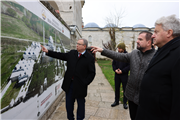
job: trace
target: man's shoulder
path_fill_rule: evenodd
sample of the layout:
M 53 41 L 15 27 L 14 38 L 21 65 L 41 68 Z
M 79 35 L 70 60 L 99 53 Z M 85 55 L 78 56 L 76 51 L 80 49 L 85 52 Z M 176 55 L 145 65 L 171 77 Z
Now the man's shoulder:
M 73 49 L 68 52 L 70 53 L 76 53 L 78 51 L 74 49 Z
M 156 49 L 154 47 L 150 50 L 149 51 L 147 54 L 149 54 L 154 55 L 156 51 Z
M 134 50 L 131 51 L 133 52 L 139 52 L 139 50 L 138 49 L 134 49 Z
M 176 53 L 180 54 L 180 41 L 178 41 L 176 47 L 174 49 L 173 47 L 171 51 L 174 52 L 178 52 Z
M 137 49 L 133 49 L 135 50 L 132 50 L 131 54 L 136 54 L 140 52 L 141 51 Z
M 87 57 L 92 58 L 94 58 L 93 55 L 86 50 L 85 55 L 86 53 Z
M 73 49 L 71 50 L 69 51 L 71 52 L 76 52 L 78 50 Z

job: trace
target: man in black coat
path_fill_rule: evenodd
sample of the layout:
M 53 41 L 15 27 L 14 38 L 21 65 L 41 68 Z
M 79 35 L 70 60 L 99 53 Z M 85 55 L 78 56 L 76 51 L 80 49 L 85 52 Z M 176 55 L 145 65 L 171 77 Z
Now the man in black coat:
M 120 90 L 120 86 L 122 82 L 123 92 L 123 105 L 124 109 L 127 109 L 128 108 L 127 103 L 127 99 L 125 95 L 124 95 L 127 82 L 128 78 L 128 73 L 130 68 L 129 63 L 125 62 L 121 62 L 119 61 L 113 60 L 112 64 L 113 70 L 115 73 L 115 102 L 112 104 L 110 105 L 113 107 L 117 105 L 119 105 Z M 126 48 L 125 50 L 125 45 L 124 43 L 120 43 L 119 45 L 118 43 L 117 49 L 118 47 L 118 52 L 121 53 L 127 53 Z
M 51 51 L 46 49 L 45 47 L 41 45 L 43 53 L 44 52 L 46 52 L 46 56 L 47 55 L 51 57 L 67 61 L 67 70 L 65 73 L 64 80 L 62 85 L 62 89 L 66 92 L 66 104 L 67 116 L 69 120 L 74 120 L 74 113 L 73 115 L 74 105 L 75 99 L 76 99 L 78 104 L 77 113 L 77 120 L 83 120 L 85 117 L 85 98 L 87 95 L 87 90 L 88 86 L 93 80 L 95 76 L 95 61 L 93 56 L 85 50 L 87 49 L 88 43 L 86 39 L 79 39 L 77 42 L 77 47 L 76 45 L 77 50 L 71 50 L 71 51 L 67 53 L 63 53 Z
M 158 51 L 157 51 L 149 64 L 149 65 L 145 73 L 142 81 L 141 84 L 140 90 L 139 105 L 137 113 L 136 120 L 180 120 L 180 22 L 179 18 L 176 18 L 174 14 L 170 16 L 161 18 L 156 21 L 155 26 L 154 35 L 153 33 L 152 37 L 154 40 L 154 44 L 158 47 Z

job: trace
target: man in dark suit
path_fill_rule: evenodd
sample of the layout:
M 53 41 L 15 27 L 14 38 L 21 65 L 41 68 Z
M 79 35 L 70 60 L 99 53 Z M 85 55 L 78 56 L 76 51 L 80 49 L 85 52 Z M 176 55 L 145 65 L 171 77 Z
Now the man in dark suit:
M 43 46 L 41 44 L 42 50 L 43 51 L 47 53 L 45 54 L 51 57 L 67 61 L 67 70 L 65 74 L 64 79 L 62 86 L 62 88 L 66 93 L 66 104 L 67 116 L 69 120 L 74 120 L 74 114 L 73 114 L 75 98 L 77 101 L 78 106 L 77 111 L 77 120 L 83 120 L 85 117 L 85 98 L 87 95 L 87 90 L 88 86 L 93 80 L 95 76 L 95 61 L 93 56 L 85 50 L 87 49 L 88 43 L 86 39 L 79 39 L 77 42 L 77 47 L 76 45 L 77 50 L 71 50 L 70 52 L 66 53 L 55 52 L 48 50 Z
M 154 38 L 154 43 L 158 48 L 158 50 L 150 62 L 148 67 L 146 71 L 145 72 L 143 79 L 141 83 L 139 101 L 139 105 L 137 113 L 136 120 L 180 120 L 180 22 L 179 18 L 176 18 L 175 15 L 173 15 L 166 17 L 162 17 L 156 21 L 155 26 L 154 34 L 152 36 L 153 40 Z
M 119 105 L 120 90 L 120 86 L 122 82 L 123 92 L 123 105 L 124 109 L 127 109 L 128 108 L 127 103 L 127 99 L 125 95 L 124 95 L 127 82 L 128 78 L 128 73 L 130 68 L 129 63 L 125 62 L 121 62 L 116 60 L 113 60 L 112 64 L 114 72 L 115 72 L 115 102 L 112 104 L 110 105 L 113 107 L 117 105 Z M 118 43 L 117 49 L 118 47 L 118 52 L 121 53 L 127 53 L 126 48 L 125 50 L 125 45 L 124 43 L 120 43 L 119 45 Z

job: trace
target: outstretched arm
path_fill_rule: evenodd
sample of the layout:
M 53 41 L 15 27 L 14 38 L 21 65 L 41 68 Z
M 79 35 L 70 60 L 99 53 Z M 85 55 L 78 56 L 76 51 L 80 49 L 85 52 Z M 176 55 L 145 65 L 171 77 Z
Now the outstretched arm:
M 67 61 L 67 57 L 69 52 L 68 53 L 64 53 L 52 51 L 47 49 L 43 46 L 41 45 L 43 53 L 44 52 L 46 52 L 46 55 L 54 58 L 60 59 L 66 61 Z
M 91 48 L 92 53 L 100 52 L 101 54 L 102 55 L 110 58 L 114 60 L 125 62 L 129 62 L 130 60 L 130 53 L 118 53 L 114 51 L 100 48 L 101 47 L 91 46 L 92 50 Z
M 129 63 L 130 62 L 130 58 L 131 54 L 130 56 L 131 53 L 120 53 L 110 50 L 106 49 L 103 49 L 102 53 L 101 51 L 101 55 L 105 56 L 114 60 L 118 61 L 125 62 Z

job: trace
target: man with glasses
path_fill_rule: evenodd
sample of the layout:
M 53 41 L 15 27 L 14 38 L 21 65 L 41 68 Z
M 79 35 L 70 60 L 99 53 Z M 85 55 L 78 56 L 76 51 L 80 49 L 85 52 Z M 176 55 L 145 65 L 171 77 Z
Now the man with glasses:
M 41 45 L 43 53 L 44 52 L 46 52 L 46 56 L 47 55 L 51 57 L 67 61 L 67 70 L 65 74 L 64 79 L 62 86 L 62 88 L 66 93 L 66 104 L 67 118 L 70 120 L 74 120 L 74 113 L 73 115 L 74 107 L 74 103 L 76 98 L 78 106 L 77 109 L 77 120 L 83 120 L 85 117 L 85 98 L 87 95 L 87 90 L 88 86 L 93 80 L 95 76 L 95 62 L 94 58 L 86 49 L 88 45 L 88 41 L 87 40 L 82 38 L 77 41 L 77 45 L 76 46 L 77 50 L 71 50 L 71 51 L 67 53 L 63 53 L 51 51 L 46 49 L 45 47 Z
M 121 62 L 119 61 L 113 60 L 112 64 L 113 68 L 113 70 L 115 73 L 115 101 L 112 105 L 111 103 L 111 107 L 116 107 L 114 106 L 119 105 L 120 90 L 120 86 L 122 82 L 123 92 L 123 105 L 124 109 L 127 109 L 128 108 L 127 103 L 127 99 L 125 95 L 124 95 L 127 82 L 128 78 L 128 73 L 130 68 L 129 63 L 125 62 Z M 125 48 L 125 44 L 123 43 L 119 43 L 117 47 L 118 48 L 118 52 L 121 53 L 127 53 L 126 49 Z

